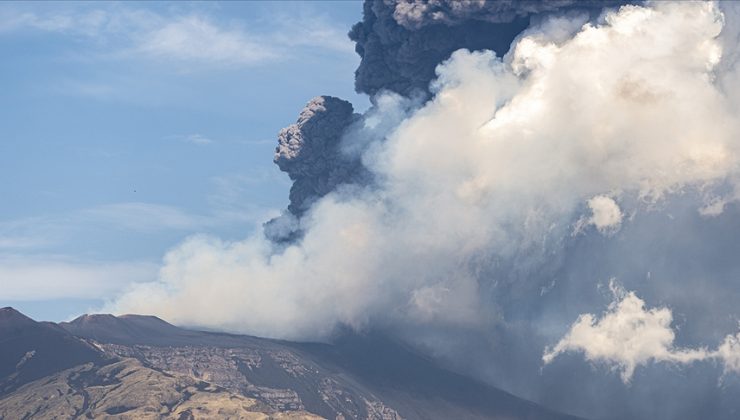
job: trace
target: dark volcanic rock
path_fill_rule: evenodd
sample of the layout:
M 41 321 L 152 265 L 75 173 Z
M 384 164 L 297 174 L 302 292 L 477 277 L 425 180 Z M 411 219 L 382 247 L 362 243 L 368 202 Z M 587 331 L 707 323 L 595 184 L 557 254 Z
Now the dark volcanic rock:
M 103 353 L 86 343 L 53 324 L 35 322 L 12 308 L 1 308 L 0 313 L 0 396 L 26 383 L 75 366 L 87 363 L 105 363 Z

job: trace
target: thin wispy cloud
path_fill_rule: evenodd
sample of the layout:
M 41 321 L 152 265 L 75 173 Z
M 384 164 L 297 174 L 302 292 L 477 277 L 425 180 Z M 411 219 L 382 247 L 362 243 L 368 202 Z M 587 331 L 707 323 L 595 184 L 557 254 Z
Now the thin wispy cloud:
M 72 8 L 68 10 L 39 11 L 8 8 L 0 13 L 0 35 L 23 31 L 36 31 L 87 38 L 92 48 L 97 48 L 98 57 L 121 59 L 143 58 L 156 61 L 175 62 L 204 65 L 208 67 L 234 67 L 251 66 L 290 59 L 296 56 L 296 47 L 354 54 L 353 45 L 347 38 L 345 29 L 335 26 L 320 16 L 310 16 L 299 19 L 287 17 L 283 19 L 270 19 L 278 22 L 276 29 L 265 32 L 247 28 L 243 22 L 233 21 L 223 22 L 205 13 L 196 11 L 185 14 L 166 15 L 146 10 L 117 5 L 114 14 L 109 8 L 89 9 Z
M 270 144 L 272 145 L 276 144 L 274 139 L 256 139 L 254 140 L 238 140 L 237 143 L 242 145 L 255 146 Z
M 123 230 L 150 234 L 168 231 L 191 232 L 195 233 L 215 225 L 215 219 L 211 216 L 194 214 L 173 206 L 139 202 L 121 202 L 90 207 L 62 213 L 51 214 L 0 221 L 0 252 L 23 254 L 64 250 L 69 242 L 93 230 L 95 236 L 103 235 L 104 231 L 113 232 Z
M 184 135 L 177 135 L 167 136 L 166 139 L 172 139 L 180 141 L 186 143 L 202 146 L 208 145 L 214 143 L 214 140 L 204 135 L 196 133 Z
M 3 281 L 0 291 L 0 301 L 37 301 L 68 298 L 85 299 L 98 299 L 106 297 L 115 292 L 123 290 L 133 282 L 156 278 L 158 268 L 157 264 L 139 261 L 121 262 L 102 262 L 82 261 L 54 255 L 32 255 L 28 256 L 8 255 L 0 255 L 0 277 Z
M 125 202 L 102 205 L 62 214 L 26 218 L 0 222 L 0 277 L 2 284 L 0 291 L 0 301 L 41 301 L 55 299 L 101 299 L 122 292 L 133 283 L 151 281 L 156 278 L 159 264 L 134 259 L 129 261 L 107 261 L 92 257 L 73 257 L 64 253 L 70 240 L 93 230 L 96 238 L 104 237 L 106 231 L 113 235 L 117 235 L 116 231 L 135 232 L 150 234 L 165 232 L 180 232 L 188 235 L 208 232 L 234 223 L 251 224 L 261 223 L 276 215 L 274 210 L 253 206 L 238 205 L 239 196 L 224 197 L 225 189 L 220 187 L 218 193 L 224 199 L 214 203 L 214 207 L 208 214 L 197 214 L 172 206 L 140 202 Z
M 306 15 L 297 17 L 293 16 L 280 16 L 276 20 L 278 22 L 278 30 L 271 34 L 271 39 L 277 44 L 292 47 L 314 47 L 355 55 L 354 44 L 348 37 L 346 28 L 341 28 L 333 25 L 321 16 Z
M 101 10 L 85 11 L 57 11 L 53 13 L 40 14 L 28 11 L 19 11 L 11 9 L 6 9 L 0 12 L 0 33 L 7 32 L 27 30 L 37 30 L 41 31 L 83 35 L 92 37 L 98 35 L 106 23 L 110 21 L 110 16 L 105 12 Z
M 88 209 L 82 210 L 80 214 L 84 220 L 90 220 L 94 223 L 107 225 L 113 227 L 141 231 L 174 230 L 197 230 L 211 225 L 215 222 L 210 217 L 188 213 L 176 207 L 158 204 L 139 202 L 124 202 L 98 206 Z
M 0 221 L 0 250 L 4 252 L 24 252 L 41 249 L 58 243 L 61 237 L 61 233 L 65 226 L 70 226 L 66 216 L 58 215 L 54 224 L 46 217 L 26 217 L 17 219 Z
M 246 196 L 250 185 L 248 180 L 242 179 L 246 186 L 240 187 L 234 182 L 225 181 L 221 183 L 215 180 L 216 190 L 208 196 L 209 210 L 204 213 L 189 212 L 177 207 L 153 203 L 137 202 L 125 202 L 102 205 L 78 211 L 74 217 L 78 226 L 98 226 L 110 229 L 120 229 L 145 233 L 175 231 L 187 234 L 196 234 L 205 233 L 235 224 L 246 226 L 259 225 L 279 213 L 274 209 L 254 204 Z M 251 186 L 266 182 L 265 178 L 252 180 Z
M 202 213 L 191 212 L 179 207 L 147 202 L 122 202 L 100 205 L 64 213 L 39 216 L 0 221 L 0 258 L 3 252 L 23 254 L 61 249 L 72 239 L 92 230 L 97 237 L 106 232 L 124 231 L 151 234 L 166 232 L 178 232 L 185 234 L 206 233 L 236 224 L 246 227 L 256 226 L 276 216 L 279 212 L 273 208 L 254 203 L 249 190 L 268 183 L 286 182 L 276 177 L 260 174 L 253 176 L 235 176 L 215 177 L 212 181 L 214 188 L 207 198 L 209 209 Z
M 132 51 L 156 58 L 166 58 L 180 60 L 202 61 L 210 64 L 231 65 L 249 65 L 277 59 L 280 55 L 267 43 L 261 43 L 255 37 L 240 29 L 220 27 L 214 22 L 202 16 L 192 15 L 176 18 L 171 21 L 165 22 L 163 26 L 155 28 L 142 36 L 139 44 Z
M 6 236 L 0 235 L 0 250 L 9 249 L 15 249 L 13 250 L 35 248 L 46 245 L 50 242 L 42 238 L 35 237 L 13 236 Z
M 260 224 L 280 215 L 280 210 L 255 204 L 255 190 L 265 186 L 283 185 L 287 187 L 289 183 L 285 177 L 278 171 L 265 169 L 253 171 L 246 173 L 237 173 L 218 176 L 211 178 L 213 189 L 208 198 L 208 202 L 214 210 L 214 214 L 220 219 L 251 224 Z
M 192 134 L 187 136 L 186 140 L 191 143 L 199 145 L 205 145 L 213 143 L 213 140 L 199 134 Z
M 120 87 L 110 83 L 103 83 L 87 80 L 66 80 L 59 82 L 53 86 L 53 91 L 65 95 L 69 95 L 82 96 L 97 99 L 106 99 L 115 96 L 120 96 L 119 93 Z

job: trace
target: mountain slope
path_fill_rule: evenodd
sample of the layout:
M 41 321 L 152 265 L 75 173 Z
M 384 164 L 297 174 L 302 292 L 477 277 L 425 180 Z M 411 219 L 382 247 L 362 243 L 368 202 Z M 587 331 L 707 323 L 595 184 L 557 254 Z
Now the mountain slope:
M 566 419 L 571 417 L 556 413 L 502 391 L 441 368 L 432 362 L 399 344 L 380 335 L 348 333 L 337 339 L 334 344 L 296 343 L 229 334 L 193 331 L 175 327 L 157 318 L 132 315 L 113 317 L 109 315 L 87 315 L 60 326 L 79 336 L 94 339 L 110 352 L 134 357 L 165 371 L 182 373 L 211 381 L 232 391 L 256 398 L 276 409 L 304 409 L 331 419 L 341 415 L 347 418 L 396 418 L 419 419 L 443 418 L 492 419 Z M 116 319 L 117 328 L 109 328 L 112 319 Z
M 0 309 L 0 395 L 24 384 L 62 370 L 86 363 L 103 363 L 104 357 L 100 352 L 87 343 L 78 339 L 55 324 L 37 322 L 25 316 L 14 309 L 5 307 Z
M 340 339 L 332 346 L 317 344 L 298 345 L 319 360 L 361 380 L 365 386 L 406 418 L 428 419 L 433 418 L 447 419 L 451 418 L 482 419 L 498 418 L 505 419 L 558 419 L 573 418 L 548 411 L 534 403 L 526 401 L 498 389 L 485 385 L 466 377 L 440 368 L 427 359 L 385 337 L 374 335 L 363 336 L 349 335 Z
M 238 335 L 181 329 L 152 316 L 85 315 L 65 324 L 38 323 L 7 307 L 0 314 L 0 342 L 11 346 L 0 345 L 0 383 L 11 384 L 0 390 L 0 418 L 96 417 L 141 418 L 308 418 L 315 415 L 331 419 L 574 419 L 444 369 L 400 344 L 381 335 L 346 333 L 333 344 L 297 343 Z
M 0 313 L 0 419 L 95 418 L 145 419 L 174 418 L 185 420 L 195 418 L 288 419 L 315 419 L 320 418 L 304 411 L 287 409 L 279 412 L 257 401 L 188 375 L 171 374 L 145 365 L 135 358 L 123 358 L 104 350 L 93 341 L 77 337 L 58 324 L 34 321 L 11 308 L 1 308 Z M 110 334 L 126 336 L 136 330 L 117 318 L 109 316 L 98 319 Z M 156 327 L 179 329 L 153 317 L 138 317 L 131 322 L 143 321 L 141 328 L 148 336 L 163 333 Z
M 86 364 L 54 374 L 46 378 L 27 384 L 0 401 L 0 419 L 51 418 L 116 418 L 141 419 L 175 418 L 184 420 L 197 418 L 284 419 L 319 419 L 306 412 L 267 413 L 261 412 L 258 401 L 228 392 L 219 387 L 184 376 L 174 376 L 143 367 L 137 360 L 128 358 L 102 367 Z

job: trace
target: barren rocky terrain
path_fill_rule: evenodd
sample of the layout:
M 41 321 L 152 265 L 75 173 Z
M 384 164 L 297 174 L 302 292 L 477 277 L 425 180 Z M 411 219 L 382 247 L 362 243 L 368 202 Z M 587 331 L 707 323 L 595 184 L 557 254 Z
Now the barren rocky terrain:
M 61 418 L 107 418 L 128 419 L 171 418 L 308 419 L 312 418 L 389 420 L 408 419 L 562 419 L 568 418 L 506 393 L 443 369 L 412 351 L 384 337 L 350 333 L 338 338 L 334 344 L 288 342 L 245 336 L 181 329 L 155 317 L 131 315 L 116 317 L 109 315 L 86 315 L 68 323 L 38 323 L 8 307 L 0 310 L 0 340 L 3 344 L 0 362 L 0 419 Z

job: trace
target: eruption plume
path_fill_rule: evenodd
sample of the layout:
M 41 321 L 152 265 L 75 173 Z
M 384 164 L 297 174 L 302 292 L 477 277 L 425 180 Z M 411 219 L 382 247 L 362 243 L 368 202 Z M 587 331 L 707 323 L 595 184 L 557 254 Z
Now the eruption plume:
M 733 381 L 740 359 L 737 331 L 740 265 L 735 255 L 740 246 L 740 212 L 737 207 L 740 160 L 740 72 L 737 65 L 740 23 L 737 5 L 705 2 L 659 2 L 610 8 L 617 2 L 492 2 L 431 0 L 408 2 L 366 1 L 363 20 L 349 33 L 363 59 L 355 78 L 358 91 L 373 95 L 373 107 L 363 115 L 354 114 L 350 103 L 330 96 L 312 99 L 295 124 L 281 131 L 274 162 L 294 180 L 288 213 L 266 224 L 264 232 L 234 243 L 197 235 L 167 253 L 158 282 L 138 285 L 111 304 L 112 311 L 156 314 L 174 322 L 287 339 L 326 340 L 339 328 L 372 329 L 396 336 L 466 372 L 554 408 L 594 418 L 730 418 L 740 405 L 732 396 L 740 387 Z M 601 287 L 613 277 L 624 287 L 605 297 Z M 616 377 L 598 367 L 619 371 Z

